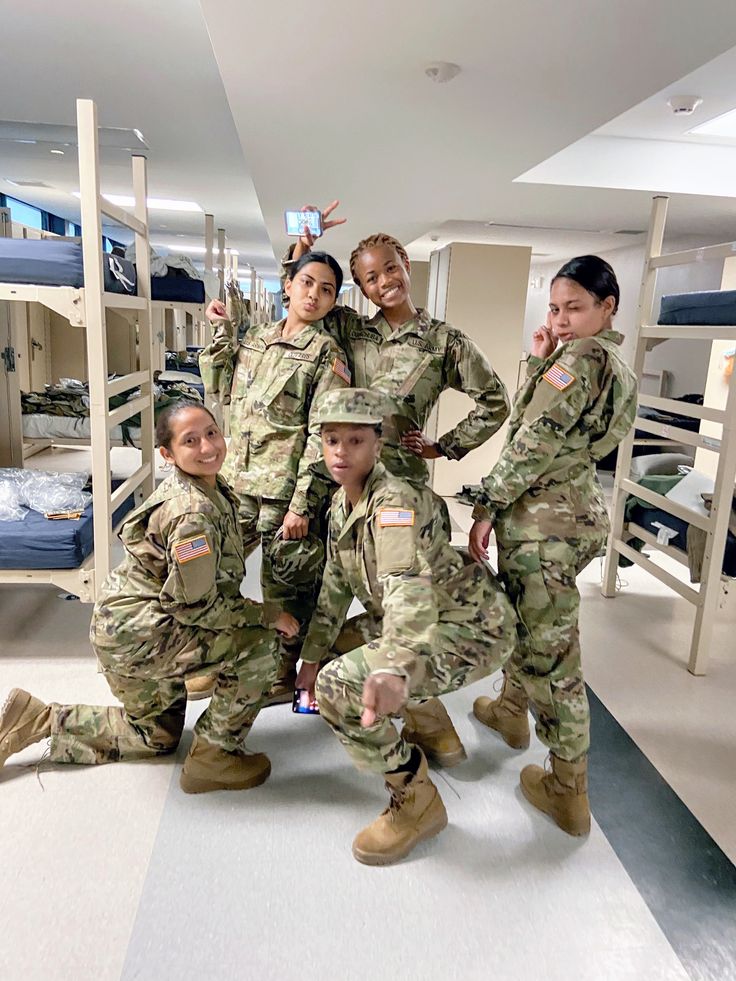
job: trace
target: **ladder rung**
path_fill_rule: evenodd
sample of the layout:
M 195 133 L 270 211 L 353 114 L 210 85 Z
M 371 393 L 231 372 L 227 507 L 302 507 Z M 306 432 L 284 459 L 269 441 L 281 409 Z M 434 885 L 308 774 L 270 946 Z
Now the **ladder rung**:
M 655 396 L 639 393 L 639 405 L 660 411 L 676 413 L 686 417 L 695 418 L 721 423 L 725 420 L 725 411 L 705 406 L 692 404 L 674 399 Z
M 112 493 L 111 498 L 111 515 L 124 500 L 138 487 L 142 484 L 149 475 L 151 471 L 151 464 L 150 462 L 143 465 Z
M 709 531 L 713 518 L 705 516 L 635 482 L 629 479 L 623 479 L 620 485 L 621 492 L 635 496 L 676 517 L 705 531 Z
M 130 373 L 118 378 L 109 381 L 107 385 L 107 394 L 109 398 L 127 391 L 139 388 L 141 385 L 150 380 L 149 372 L 143 371 Z
M 613 539 L 613 549 L 629 559 L 636 565 L 642 568 L 696 606 L 700 603 L 700 592 L 692 588 L 642 554 L 625 543 L 620 539 Z
M 656 269 L 664 267 L 689 264 L 695 262 L 726 258 L 730 256 L 736 255 L 736 242 L 725 243 L 688 250 L 683 250 L 652 257 L 648 260 L 649 268 Z
M 641 430 L 652 433 L 662 438 L 684 445 L 702 448 L 715 452 L 719 452 L 721 447 L 721 439 L 705 435 L 672 425 L 641 417 L 637 417 L 635 421 L 635 429 Z
M 143 395 L 125 403 L 108 414 L 108 428 L 110 429 L 128 420 L 137 413 L 143 411 L 148 408 L 152 408 L 152 401 L 149 395 Z

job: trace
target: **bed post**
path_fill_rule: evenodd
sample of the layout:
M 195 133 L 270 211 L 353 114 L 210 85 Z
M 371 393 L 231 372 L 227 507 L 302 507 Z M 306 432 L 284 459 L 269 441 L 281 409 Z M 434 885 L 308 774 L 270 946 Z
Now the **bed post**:
M 147 379 L 140 384 L 141 396 L 147 397 L 147 405 L 141 412 L 141 440 L 142 462 L 151 461 L 151 467 L 141 486 L 145 498 L 153 492 L 155 479 L 154 450 L 153 369 L 153 348 L 150 253 L 147 206 L 147 161 L 143 155 L 132 155 L 132 174 L 135 203 L 134 215 L 144 226 L 144 235 L 136 230 L 135 237 L 137 273 L 137 293 L 146 303 L 138 318 L 139 342 L 138 346 L 139 360 L 139 371 L 147 373 Z

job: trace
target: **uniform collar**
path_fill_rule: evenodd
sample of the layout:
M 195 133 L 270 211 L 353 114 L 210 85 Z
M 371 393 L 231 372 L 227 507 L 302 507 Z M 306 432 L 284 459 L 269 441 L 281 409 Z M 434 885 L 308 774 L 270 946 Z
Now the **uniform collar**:
M 602 332 L 599 336 L 617 345 L 621 345 L 624 340 L 624 334 L 612 329 Z
M 213 488 L 202 479 L 186 473 L 175 467 L 175 475 L 179 485 L 185 488 L 194 487 L 202 493 L 221 510 L 221 497 L 225 497 L 231 503 L 234 501 L 232 493 L 226 481 L 218 474 L 216 478 L 216 484 Z
M 343 490 L 341 505 L 345 520 L 339 534 L 339 541 L 350 530 L 357 521 L 365 517 L 373 486 L 386 474 L 385 467 L 378 461 L 368 476 L 360 498 L 352 511 L 348 512 L 348 499 Z
M 421 337 L 425 335 L 430 328 L 432 323 L 432 319 L 426 309 L 418 309 L 416 315 L 396 330 L 392 330 L 385 318 L 383 314 L 380 310 L 367 324 L 381 330 L 381 321 L 386 327 L 386 331 L 382 331 L 387 337 L 396 338 L 406 335 L 415 335 Z
M 266 330 L 262 336 L 264 343 L 268 346 L 279 343 L 295 348 L 301 349 L 306 347 L 312 340 L 316 332 L 322 328 L 323 323 L 321 320 L 304 326 L 295 336 L 288 338 L 283 338 L 282 331 L 287 320 L 283 319 Z

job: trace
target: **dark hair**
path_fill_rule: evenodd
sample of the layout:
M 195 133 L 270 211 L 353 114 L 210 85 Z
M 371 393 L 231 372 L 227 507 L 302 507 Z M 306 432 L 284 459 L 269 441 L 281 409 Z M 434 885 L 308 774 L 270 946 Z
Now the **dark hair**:
M 354 282 L 360 286 L 360 281 L 357 272 L 357 265 L 359 257 L 364 252 L 382 246 L 386 246 L 394 249 L 399 256 L 404 265 L 408 268 L 410 264 L 407 252 L 401 243 L 393 237 L 384 233 L 376 233 L 360 241 L 351 254 L 350 259 L 350 269 Z
M 187 399 L 180 399 L 164 407 L 157 416 L 155 430 L 155 441 L 157 446 L 162 446 L 169 450 L 174 435 L 171 428 L 171 424 L 174 418 L 182 412 L 189 409 L 199 409 L 207 413 L 217 427 L 217 421 L 210 410 L 203 403 Z
M 311 251 L 304 254 L 297 260 L 293 261 L 288 270 L 287 279 L 292 280 L 303 267 L 312 262 L 323 264 L 329 267 L 332 271 L 335 277 L 336 283 L 336 296 L 339 295 L 343 281 L 343 272 L 340 265 L 334 257 L 327 253 L 320 251 Z
M 614 296 L 615 304 L 613 313 L 617 312 L 619 306 L 620 290 L 614 270 L 608 262 L 595 255 L 585 255 L 571 259 L 561 267 L 552 280 L 553 284 L 558 278 L 566 278 L 575 282 L 601 302 L 610 296 Z

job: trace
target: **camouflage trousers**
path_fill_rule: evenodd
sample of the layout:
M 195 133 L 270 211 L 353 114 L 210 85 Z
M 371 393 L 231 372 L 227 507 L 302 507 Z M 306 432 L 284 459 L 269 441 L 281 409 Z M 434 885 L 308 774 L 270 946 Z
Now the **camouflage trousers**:
M 572 762 L 586 753 L 589 747 L 589 709 L 582 670 L 578 620 L 580 597 L 575 578 L 604 547 L 605 537 L 591 537 L 584 539 L 560 541 L 500 541 L 498 553 L 499 576 L 517 611 L 519 643 L 504 671 L 509 682 L 526 693 L 536 720 L 536 735 L 559 758 Z
M 95 764 L 146 758 L 171 752 L 177 747 L 184 726 L 186 703 L 185 679 L 188 675 L 217 672 L 214 691 L 209 705 L 195 725 L 196 734 L 227 751 L 240 750 L 260 708 L 262 698 L 276 677 L 279 655 L 277 636 L 274 630 L 253 626 L 215 632 L 178 624 L 166 636 L 165 641 L 130 649 L 94 648 L 111 689 L 124 707 L 52 704 L 50 759 L 56 763 Z
M 433 631 L 433 646 L 420 654 L 408 684 L 409 704 L 423 701 L 470 685 L 497 670 L 511 655 L 516 642 L 515 617 L 509 601 L 487 567 L 469 566 L 466 592 L 468 603 L 483 615 L 455 621 L 441 619 Z M 324 666 L 317 677 L 316 695 L 321 713 L 358 767 L 384 773 L 401 768 L 410 758 L 411 746 L 402 738 L 390 717 L 380 717 L 372 727 L 361 727 L 363 684 L 374 670 L 385 667 L 385 656 L 379 660 L 375 639 L 381 635 L 381 622 L 366 614 L 347 621 L 336 642 L 334 650 L 335 659 Z
M 288 509 L 288 501 L 271 500 L 245 495 L 239 499 L 239 520 L 246 556 L 252 553 L 260 544 L 262 548 L 261 572 L 260 577 L 263 599 L 277 604 L 279 608 L 291 614 L 300 622 L 300 632 L 297 638 L 287 642 L 281 641 L 282 657 L 288 667 L 295 666 L 310 621 L 315 609 L 325 564 L 324 537 L 321 533 L 321 522 L 315 518 L 311 519 L 308 537 L 300 541 L 284 542 L 277 535 Z

